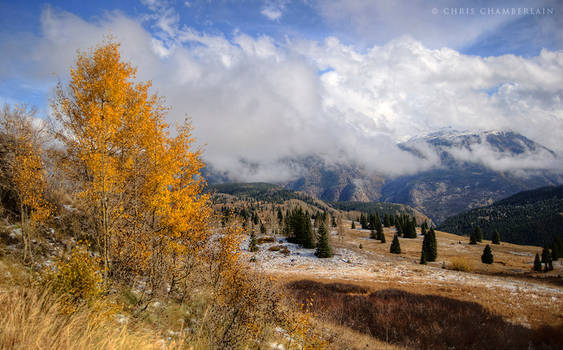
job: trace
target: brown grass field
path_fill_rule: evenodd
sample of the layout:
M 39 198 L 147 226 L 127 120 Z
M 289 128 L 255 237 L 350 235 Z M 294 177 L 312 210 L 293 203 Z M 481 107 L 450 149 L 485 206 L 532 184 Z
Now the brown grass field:
M 501 316 L 509 322 L 527 327 L 537 328 L 546 325 L 563 326 L 563 287 L 561 283 L 563 268 L 560 261 L 556 262 L 554 271 L 547 273 L 534 273 L 531 269 L 535 253 L 542 251 L 539 247 L 517 245 L 503 242 L 499 245 L 493 245 L 486 240 L 476 245 L 468 245 L 468 238 L 444 232 L 437 231 L 438 251 L 438 260 L 423 266 L 419 264 L 422 236 L 415 239 L 400 238 L 402 252 L 399 256 L 388 252 L 395 228 L 385 228 L 386 244 L 370 239 L 368 230 L 350 229 L 351 222 L 344 221 L 347 228 L 344 239 L 332 235 L 332 244 L 337 253 L 334 259 L 339 260 L 338 249 L 346 249 L 366 259 L 365 263 L 337 263 L 330 265 L 315 265 L 306 261 L 302 263 L 297 259 L 288 266 L 283 263 L 270 264 L 263 270 L 287 282 L 305 279 L 321 282 L 334 282 L 351 283 L 368 288 L 372 291 L 393 289 L 416 294 L 441 296 L 462 301 L 478 303 L 493 314 Z M 480 258 L 486 243 L 491 245 L 495 262 L 491 265 L 482 264 Z M 471 272 L 453 271 L 449 269 L 453 259 L 462 259 L 471 267 Z

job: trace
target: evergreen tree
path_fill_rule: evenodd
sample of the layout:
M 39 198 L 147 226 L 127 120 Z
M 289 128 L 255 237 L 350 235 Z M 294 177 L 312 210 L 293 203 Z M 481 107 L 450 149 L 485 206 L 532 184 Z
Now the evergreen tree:
M 481 229 L 478 225 L 477 228 L 475 230 L 475 240 L 480 243 L 481 243 L 483 238 L 483 234 Z
M 302 245 L 305 248 L 310 249 L 315 247 L 312 226 L 310 216 L 299 207 L 286 215 L 284 229 L 284 233 L 290 242 Z
M 381 240 L 383 239 L 384 241 L 383 226 L 380 221 L 375 224 L 377 224 L 376 229 L 376 239 Z
M 424 235 L 426 234 L 429 228 L 428 222 L 426 220 L 421 226 L 421 234 Z
M 395 235 L 391 245 L 390 248 L 390 253 L 397 254 L 401 254 L 401 252 L 400 243 L 397 235 Z
M 478 244 L 477 243 L 476 234 L 475 236 L 475 231 L 472 231 L 470 234 L 470 240 L 469 244 L 474 245 Z
M 550 249 L 546 247 L 544 247 L 542 253 L 541 262 L 544 263 L 544 270 L 545 272 L 553 270 L 552 259 L 552 257 Z
M 409 238 L 415 238 L 417 237 L 416 228 L 416 222 L 415 218 L 412 218 L 412 220 L 409 220 Z
M 421 264 L 422 264 L 426 265 L 427 263 L 425 251 L 424 246 L 423 247 L 421 251 L 420 265 Z
M 388 214 L 384 214 L 384 226 L 386 227 L 390 227 L 391 225 L 390 219 Z
M 553 261 L 557 261 L 558 259 L 563 257 L 563 244 L 559 237 L 555 237 L 553 242 L 551 246 L 552 258 Z
M 332 227 L 337 227 L 336 218 L 333 216 L 331 216 L 331 223 Z
M 282 225 L 283 221 L 283 215 L 280 207 L 279 206 L 277 210 L 277 214 L 278 224 L 281 225 Z
M 355 229 L 356 228 L 354 220 L 353 222 L 352 220 L 351 229 Z
M 360 225 L 362 229 L 367 229 L 368 227 L 368 222 L 366 218 L 363 213 L 362 213 L 360 217 Z
M 248 248 L 250 252 L 254 252 L 258 251 L 257 241 L 256 240 L 256 236 L 254 232 L 252 231 L 250 235 L 249 246 L 249 248 Z
M 535 257 L 534 262 L 533 270 L 536 271 L 540 272 L 542 271 L 542 267 L 540 258 L 539 253 L 536 253 Z
M 435 261 L 436 261 L 437 257 L 437 243 L 434 229 L 430 227 L 430 231 L 424 236 L 422 248 L 424 250 L 425 254 L 425 260 L 430 262 Z
M 328 232 L 326 227 L 323 223 L 319 228 L 318 233 L 318 241 L 317 248 L 315 252 L 315 255 L 319 258 L 329 258 L 333 255 L 332 254 L 331 248 L 329 244 Z
M 396 235 L 398 236 L 402 236 L 402 229 L 401 224 L 396 222 L 395 224 L 396 230 Z
M 488 264 L 492 264 L 494 259 L 493 258 L 492 250 L 491 249 L 488 243 L 484 249 L 481 259 L 483 263 Z
M 384 234 L 382 230 L 380 237 L 378 238 L 381 242 L 382 243 L 386 243 L 386 239 Z
M 370 238 L 372 239 L 376 239 L 378 238 L 377 234 L 375 230 L 371 230 L 370 234 Z
M 437 249 L 437 243 L 436 234 L 434 228 L 432 227 L 429 232 L 430 236 L 431 236 L 429 241 L 430 243 L 429 251 L 427 252 L 427 256 L 426 256 L 428 261 L 436 261 L 438 252 Z
M 266 233 L 266 229 L 263 223 L 261 223 L 260 226 L 260 230 L 261 234 L 265 234 Z
M 494 244 L 498 244 L 496 245 L 500 244 L 500 235 L 498 231 L 494 231 L 492 238 L 492 243 Z

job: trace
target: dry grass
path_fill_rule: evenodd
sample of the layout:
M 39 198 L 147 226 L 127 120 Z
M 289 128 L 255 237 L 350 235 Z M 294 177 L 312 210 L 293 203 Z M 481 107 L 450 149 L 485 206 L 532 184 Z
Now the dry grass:
M 453 257 L 450 262 L 450 263 L 447 267 L 447 268 L 455 271 L 470 272 L 474 270 L 473 264 L 470 263 L 466 258 L 462 257 Z
M 453 259 L 462 258 L 473 268 L 473 272 L 488 274 L 502 274 L 528 276 L 535 276 L 532 270 L 535 253 L 541 252 L 541 247 L 520 245 L 503 242 L 499 245 L 495 245 L 490 241 L 486 240 L 476 245 L 469 245 L 469 238 L 440 231 L 436 231 L 438 246 L 438 257 L 436 262 L 428 264 L 432 266 L 450 265 Z M 357 229 L 353 230 L 349 228 L 351 222 L 345 221 L 346 235 L 344 242 L 334 242 L 335 246 L 339 246 L 358 251 L 359 244 L 363 244 L 363 250 L 387 256 L 391 258 L 407 259 L 415 262 L 419 262 L 423 237 L 419 235 L 416 239 L 400 238 L 401 253 L 399 257 L 390 254 L 389 247 L 395 233 L 395 228 L 384 228 L 387 244 L 382 244 L 376 240 L 368 240 L 370 231 Z M 480 259 L 486 243 L 491 246 L 495 260 L 492 265 L 483 264 Z M 562 263 L 557 262 L 553 265 L 556 269 L 548 274 L 554 276 L 563 274 L 563 267 Z
M 533 330 L 504 321 L 499 315 L 495 315 L 478 304 L 434 295 L 424 295 L 389 289 L 372 292 L 361 286 L 338 283 L 326 284 L 305 280 L 292 282 L 288 285 L 296 299 L 302 302 L 312 300 L 311 309 L 326 321 L 335 323 L 374 337 L 411 348 L 425 349 L 559 349 L 563 344 L 563 328 L 545 327 L 539 330 Z
M 0 349 L 158 349 L 167 348 L 162 340 L 158 339 L 154 332 L 140 329 L 133 329 L 124 324 L 119 324 L 114 317 L 91 308 L 83 308 L 69 315 L 65 314 L 65 306 L 53 296 L 34 289 L 14 287 L 0 291 Z

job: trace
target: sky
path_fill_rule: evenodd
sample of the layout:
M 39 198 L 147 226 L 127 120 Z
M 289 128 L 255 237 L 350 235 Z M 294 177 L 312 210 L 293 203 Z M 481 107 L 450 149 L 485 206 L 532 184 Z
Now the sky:
M 165 97 L 171 109 L 167 118 L 171 125 L 190 117 L 198 143 L 204 148 L 204 158 L 215 168 L 243 181 L 285 181 L 298 175 L 295 169 L 285 166 L 284 160 L 315 155 L 331 162 L 351 162 L 379 174 L 393 176 L 415 173 L 437 165 L 435 156 L 422 160 L 400 149 L 396 144 L 444 129 L 467 130 L 513 130 L 563 155 L 563 1 L 472 1 L 442 0 L 385 1 L 367 0 L 209 0 L 167 1 L 163 0 L 119 1 L 0 1 L 0 103 L 36 105 L 42 118 L 49 116 L 49 102 L 57 82 L 66 83 L 78 49 L 93 48 L 109 34 L 121 43 L 122 56 L 138 68 L 138 80 L 152 80 L 154 92 Z M 478 149 L 471 158 L 490 167 L 503 163 L 503 171 L 525 166 L 526 160 L 501 159 L 501 155 Z M 541 154 L 532 154 L 530 163 L 539 168 L 562 170 L 562 160 Z

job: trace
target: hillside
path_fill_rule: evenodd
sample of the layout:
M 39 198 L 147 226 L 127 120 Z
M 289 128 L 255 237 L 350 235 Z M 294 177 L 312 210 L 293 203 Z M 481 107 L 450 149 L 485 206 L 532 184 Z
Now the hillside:
M 556 236 L 563 239 L 563 186 L 550 186 L 522 192 L 496 202 L 489 206 L 476 208 L 461 214 L 449 217 L 438 227 L 442 230 L 462 235 L 468 235 L 477 225 L 483 229 L 485 237 L 489 237 L 497 229 L 500 233 L 503 241 L 524 244 L 533 244 L 538 245 L 549 244 Z
M 287 201 L 296 200 L 302 202 L 311 209 L 349 212 L 353 212 L 359 215 L 359 212 L 368 213 L 391 214 L 395 215 L 402 214 L 406 214 L 415 217 L 419 224 L 425 221 L 432 222 L 427 216 L 415 209 L 403 204 L 382 202 L 366 202 L 350 201 L 326 202 L 306 193 L 289 190 L 277 185 L 265 183 L 226 183 L 222 184 L 209 185 L 206 191 L 213 194 L 213 202 L 216 204 L 222 204 L 230 200 L 253 201 L 279 205 L 283 204 Z

